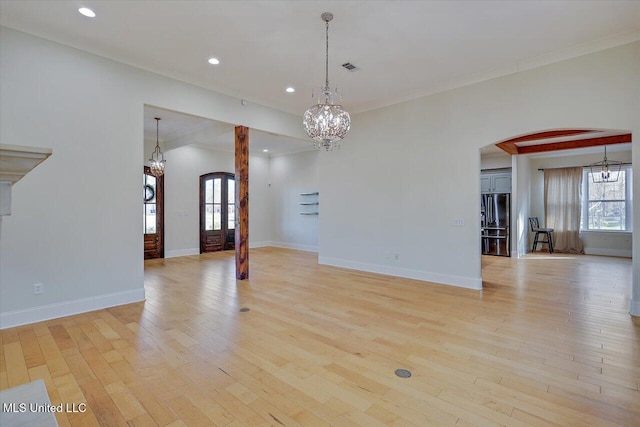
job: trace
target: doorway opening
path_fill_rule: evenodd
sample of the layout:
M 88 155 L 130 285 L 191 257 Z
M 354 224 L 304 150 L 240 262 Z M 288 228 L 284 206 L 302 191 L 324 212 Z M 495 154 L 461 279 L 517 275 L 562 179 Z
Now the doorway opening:
M 629 219 L 632 214 L 621 207 L 630 208 L 631 204 L 626 202 L 626 197 L 630 195 L 630 188 L 624 184 L 631 184 L 632 134 L 622 130 L 569 129 L 543 131 L 519 136 L 480 148 L 480 170 L 487 169 L 512 167 L 511 208 L 511 256 L 517 258 L 535 259 L 539 262 L 561 262 L 576 256 L 568 245 L 564 250 L 557 248 L 559 229 L 564 233 L 578 233 L 586 255 L 631 258 L 632 227 Z M 555 216 L 548 216 L 547 205 L 553 202 L 553 211 L 557 213 L 566 204 L 567 215 L 574 212 L 576 203 L 562 202 L 559 207 L 554 199 L 548 199 L 545 189 L 545 170 L 559 171 L 582 168 L 581 198 L 578 203 L 581 213 L 580 219 L 572 222 L 573 226 L 567 228 L 568 222 L 558 224 Z M 610 158 L 627 165 L 626 173 L 621 173 L 622 179 L 616 183 L 593 183 L 591 165 L 603 160 L 605 145 Z M 540 228 L 553 228 L 553 254 L 546 245 L 540 245 L 532 252 L 535 233 L 531 229 L 529 218 L 539 219 Z M 498 258 L 482 256 L 482 275 L 486 268 L 496 264 L 507 264 Z M 597 187 L 600 193 L 609 196 L 594 200 L 592 187 Z M 569 256 L 561 252 L 572 252 Z

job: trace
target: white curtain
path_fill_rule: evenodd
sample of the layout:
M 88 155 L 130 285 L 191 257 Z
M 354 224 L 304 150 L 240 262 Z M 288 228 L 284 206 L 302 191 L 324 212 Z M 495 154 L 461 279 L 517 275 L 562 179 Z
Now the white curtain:
M 570 168 L 550 169 L 544 171 L 545 215 L 545 228 L 554 228 L 553 237 L 553 251 L 584 254 L 583 244 L 579 236 L 581 217 L 581 199 L 583 171 L 581 167 Z

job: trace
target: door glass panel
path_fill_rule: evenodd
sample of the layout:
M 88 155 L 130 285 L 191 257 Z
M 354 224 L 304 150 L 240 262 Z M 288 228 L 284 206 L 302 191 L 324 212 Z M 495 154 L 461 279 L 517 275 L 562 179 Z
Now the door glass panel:
M 156 177 L 148 175 L 145 174 L 145 184 L 151 186 L 155 193 L 156 187 Z
M 235 205 L 231 204 L 229 204 L 227 208 L 228 210 L 227 215 L 228 223 L 227 228 L 232 231 L 235 227 Z
M 205 230 L 209 231 L 214 229 L 213 228 L 213 205 L 209 204 L 208 203 L 205 207 Z
M 212 180 L 206 180 L 205 183 L 205 203 L 213 203 L 213 184 Z
M 222 200 L 221 193 L 222 188 L 221 183 L 221 178 L 217 178 L 213 180 L 214 182 L 214 198 L 213 203 L 221 203 Z
M 214 204 L 213 207 L 213 212 L 214 218 L 213 220 L 214 230 L 221 230 L 222 219 L 221 218 L 221 205 L 219 204 Z
M 228 204 L 234 204 L 235 202 L 235 181 L 229 177 L 228 182 L 228 189 L 227 194 Z
M 149 203 L 145 205 L 145 223 L 146 221 L 145 232 L 147 234 L 151 234 L 156 233 L 156 203 Z

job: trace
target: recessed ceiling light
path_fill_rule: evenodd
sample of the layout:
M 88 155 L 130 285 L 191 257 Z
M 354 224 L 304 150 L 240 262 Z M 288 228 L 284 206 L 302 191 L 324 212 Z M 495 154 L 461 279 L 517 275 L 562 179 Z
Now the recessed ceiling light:
M 218 65 L 220 62 L 217 58 L 213 57 L 209 59 L 208 62 L 213 65 Z
M 295 92 L 295 88 L 291 87 L 287 87 L 286 90 L 286 92 L 291 93 Z
M 267 149 L 263 149 L 262 151 L 266 153 L 266 152 L 270 151 Z
M 89 8 L 83 7 L 79 9 L 78 8 L 79 13 L 80 13 L 85 16 L 88 17 L 92 18 L 96 16 L 95 12 Z

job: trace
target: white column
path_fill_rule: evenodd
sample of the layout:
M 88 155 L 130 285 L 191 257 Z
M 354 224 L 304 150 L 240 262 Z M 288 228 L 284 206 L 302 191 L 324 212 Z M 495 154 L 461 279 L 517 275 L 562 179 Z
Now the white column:
M 632 136 L 633 140 L 632 145 L 633 193 L 633 226 L 632 249 L 632 296 L 630 304 L 630 314 L 633 316 L 640 316 L 640 129 L 634 129 Z

